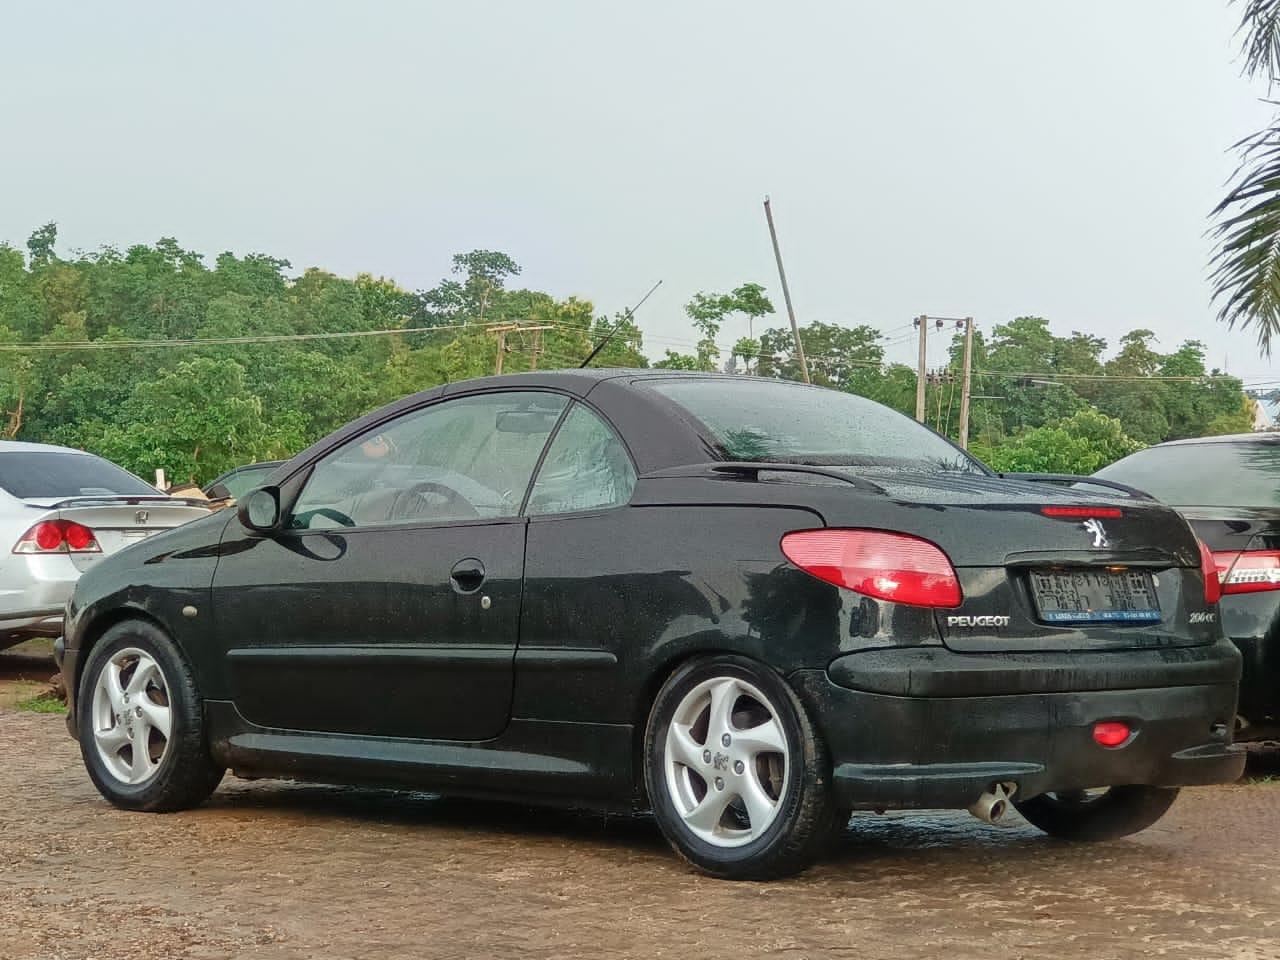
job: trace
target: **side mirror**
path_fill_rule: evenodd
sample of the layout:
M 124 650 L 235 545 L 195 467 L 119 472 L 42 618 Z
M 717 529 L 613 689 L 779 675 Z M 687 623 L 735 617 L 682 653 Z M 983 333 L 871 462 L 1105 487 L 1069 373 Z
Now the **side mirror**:
M 267 533 L 278 529 L 280 521 L 279 487 L 269 486 L 252 490 L 239 500 L 237 508 L 237 516 L 242 525 L 251 530 Z

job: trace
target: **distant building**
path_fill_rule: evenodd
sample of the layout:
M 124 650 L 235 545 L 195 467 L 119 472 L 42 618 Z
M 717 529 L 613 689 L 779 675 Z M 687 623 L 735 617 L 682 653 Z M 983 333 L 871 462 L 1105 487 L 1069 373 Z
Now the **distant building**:
M 1252 409 L 1253 431 L 1274 430 L 1280 422 L 1280 400 L 1254 399 L 1252 403 Z

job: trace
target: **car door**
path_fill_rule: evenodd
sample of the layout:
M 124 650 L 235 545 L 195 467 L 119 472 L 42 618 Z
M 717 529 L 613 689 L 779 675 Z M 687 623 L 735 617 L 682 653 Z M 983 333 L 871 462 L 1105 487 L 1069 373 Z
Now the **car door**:
M 441 400 L 384 423 L 318 458 L 293 502 L 282 504 L 285 530 L 265 537 L 230 523 L 212 588 L 217 637 L 224 650 L 225 680 L 240 714 L 259 726 L 337 734 L 474 741 L 498 736 L 509 717 L 523 571 L 526 521 L 518 515 L 533 469 L 567 401 L 558 395 L 534 391 L 498 391 Z

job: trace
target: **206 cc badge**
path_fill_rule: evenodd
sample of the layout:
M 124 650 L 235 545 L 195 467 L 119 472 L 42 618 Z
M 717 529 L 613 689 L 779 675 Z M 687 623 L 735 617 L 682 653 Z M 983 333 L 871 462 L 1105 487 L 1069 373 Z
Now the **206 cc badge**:
M 1106 548 L 1110 545 L 1104 528 L 1098 519 L 1087 519 L 1081 524 L 1085 531 L 1093 536 L 1092 547 L 1098 549 Z

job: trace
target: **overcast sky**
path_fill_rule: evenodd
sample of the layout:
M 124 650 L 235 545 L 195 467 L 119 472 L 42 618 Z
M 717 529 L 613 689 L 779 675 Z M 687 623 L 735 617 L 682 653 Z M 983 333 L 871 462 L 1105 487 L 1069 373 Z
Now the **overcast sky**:
M 659 279 L 664 284 L 638 315 L 651 355 L 692 345 L 681 306 L 696 290 L 722 291 L 748 280 L 765 284 L 786 321 L 761 203 L 771 194 L 799 320 L 875 325 L 890 337 L 890 358 L 915 362 L 910 320 L 917 314 L 973 315 L 982 330 L 1022 314 L 1045 315 L 1059 336 L 1078 329 L 1110 339 L 1138 326 L 1154 330 L 1164 351 L 1189 338 L 1206 342 L 1210 362 L 1250 381 L 1280 381 L 1280 361 L 1261 360 L 1253 337 L 1215 323 L 1208 299 L 1206 218 L 1236 164 L 1228 146 L 1269 120 L 1263 89 L 1240 80 L 1235 10 L 1223 0 L 932 0 L 824 3 L 571 0 L 567 1 L 92 3 L 6 5 L 1 41 L 0 239 L 21 246 L 34 227 L 55 219 L 62 252 L 172 237 L 203 254 L 262 252 L 347 275 L 366 270 L 420 290 L 448 275 L 451 254 L 477 248 L 505 250 L 524 267 L 522 286 L 591 299 L 602 313 L 623 309 Z

